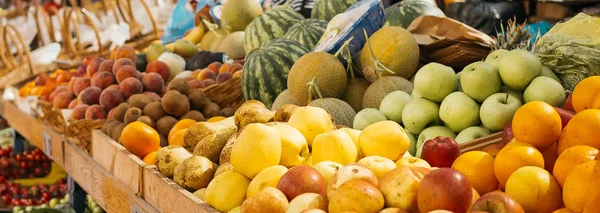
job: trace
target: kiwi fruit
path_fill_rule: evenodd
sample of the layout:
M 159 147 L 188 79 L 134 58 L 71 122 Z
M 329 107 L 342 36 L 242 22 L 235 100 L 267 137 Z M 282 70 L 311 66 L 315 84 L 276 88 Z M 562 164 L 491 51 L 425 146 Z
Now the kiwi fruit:
M 131 123 L 132 122 L 137 121 L 137 119 L 143 115 L 142 110 L 136 107 L 130 107 L 127 111 L 124 118 L 124 123 L 127 124 Z
M 342 100 L 349 104 L 354 110 L 356 112 L 357 112 L 363 109 L 362 104 L 363 98 L 366 91 L 370 85 L 370 84 L 367 80 L 360 78 L 355 78 L 349 80 L 348 86 L 342 98 Z
M 204 115 L 200 112 L 196 110 L 190 110 L 190 111 L 181 117 L 181 119 L 190 119 L 194 120 L 198 122 L 204 121 L 205 119 Z
M 221 109 L 220 114 L 220 115 L 225 117 L 229 117 L 234 115 L 235 111 L 233 108 L 228 107 L 226 108 Z
M 385 76 L 380 78 L 368 87 L 363 97 L 362 104 L 362 108 L 373 108 L 378 109 L 381 102 L 386 95 L 392 92 L 400 90 L 405 92 L 411 95 L 413 88 L 413 84 L 409 81 L 401 77 L 395 76 Z
M 156 121 L 156 129 L 158 133 L 164 136 L 169 134 L 169 133 L 172 128 L 178 121 L 176 118 L 170 116 L 166 116 L 161 118 Z
M 115 110 L 113 115 L 113 119 L 120 122 L 124 122 L 124 119 L 126 112 L 129 108 L 129 104 L 125 102 L 120 104 L 113 110 Z
M 152 102 L 155 102 L 155 99 L 152 97 L 148 95 L 144 94 L 135 94 L 130 97 L 129 96 L 128 102 L 130 107 L 136 107 L 140 109 L 144 109 L 146 105 Z
M 122 132 L 126 125 L 127 124 L 121 123 L 120 123 L 114 127 L 111 134 L 111 138 L 116 141 L 120 141 L 120 137 Z
M 142 116 L 137 119 L 137 121 L 138 121 L 142 122 L 153 128 L 155 128 L 155 122 L 148 116 Z
M 187 113 L 190 109 L 190 104 L 189 99 L 178 91 L 176 90 L 170 90 L 163 96 L 162 103 L 163 110 L 167 113 L 171 115 L 177 116 L 181 116 Z
M 161 147 L 165 147 L 169 145 L 168 142 L 168 141 L 165 136 L 159 134 L 160 140 L 160 145 Z
M 105 130 L 104 133 L 109 136 L 111 136 L 113 129 L 118 125 L 122 123 L 122 122 L 114 120 L 104 124 L 103 129 Z
M 286 104 L 294 104 L 294 102 L 289 91 L 287 89 L 280 93 L 274 101 L 271 107 L 272 112 L 273 111 L 276 111 L 282 106 Z
M 152 102 L 148 104 L 143 109 L 143 114 L 146 116 L 150 117 L 153 121 L 157 121 L 161 118 L 165 116 L 166 116 L 166 112 L 163 110 L 161 102 Z
M 203 112 L 202 114 L 207 118 L 211 118 L 219 115 L 221 110 L 219 106 L 215 103 L 212 103 L 212 102 L 204 106 Z
M 290 69 L 287 81 L 287 85 L 290 92 L 292 100 L 299 105 L 306 105 L 308 101 L 308 92 L 309 87 L 308 83 L 315 79 L 324 98 L 338 98 L 342 96 L 347 86 L 347 74 L 346 69 L 337 57 L 331 54 L 324 52 L 311 52 L 299 58 Z
M 202 110 L 204 105 L 208 104 L 210 101 L 206 96 L 206 95 L 203 90 L 199 89 L 191 89 L 193 90 L 189 90 L 187 95 L 189 99 L 191 106 L 192 109 L 195 110 Z
M 184 78 L 175 78 L 168 84 L 167 91 L 176 90 L 180 92 L 182 94 L 186 95 L 189 89 L 189 85 L 186 79 Z

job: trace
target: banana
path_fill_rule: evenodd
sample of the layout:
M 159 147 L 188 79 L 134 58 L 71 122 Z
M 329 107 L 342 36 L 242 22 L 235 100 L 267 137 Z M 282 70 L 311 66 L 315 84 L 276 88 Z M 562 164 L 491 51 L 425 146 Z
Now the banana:
M 196 44 L 200 42 L 205 33 L 204 26 L 201 24 L 199 24 L 185 35 L 182 39 L 185 40 L 189 41 L 194 44 Z

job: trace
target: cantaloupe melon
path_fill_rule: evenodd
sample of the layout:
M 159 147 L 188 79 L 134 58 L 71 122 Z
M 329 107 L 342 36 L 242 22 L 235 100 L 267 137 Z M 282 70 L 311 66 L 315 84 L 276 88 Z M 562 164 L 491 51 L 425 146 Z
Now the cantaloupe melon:
M 356 114 L 353 124 L 353 129 L 362 130 L 366 128 L 368 126 L 374 123 L 381 121 L 385 121 L 387 120 L 385 116 L 378 110 L 374 108 L 365 108 Z
M 384 76 L 379 79 L 369 86 L 365 93 L 363 97 L 362 108 L 378 108 L 381 102 L 386 95 L 394 91 L 400 90 L 405 92 L 411 94 L 413 90 L 413 84 L 409 81 L 401 77 L 395 76 Z
M 388 26 L 380 29 L 373 34 L 364 45 L 360 54 L 360 70 L 362 71 L 371 66 L 375 72 L 380 72 L 383 76 L 392 75 L 403 77 L 407 79 L 410 78 L 417 69 L 419 62 L 419 47 L 417 42 L 410 32 L 401 27 L 392 26 Z M 382 65 L 394 73 L 383 71 L 381 65 Z M 378 60 L 381 64 L 376 66 Z
M 307 106 L 319 107 L 324 109 L 332 116 L 334 123 L 338 125 L 342 125 L 348 127 L 352 127 L 356 113 L 352 107 L 347 103 L 339 99 L 335 98 L 323 98 L 321 99 L 317 99 L 310 102 Z
M 300 105 L 306 105 L 308 101 L 308 83 L 315 79 L 320 88 L 323 98 L 338 98 L 342 96 L 347 86 L 346 69 L 336 56 L 325 52 L 310 52 L 297 60 L 290 70 L 288 77 L 287 84 L 291 94 L 293 101 Z
M 242 58 L 245 56 L 245 52 L 243 48 L 243 43 L 245 32 L 243 31 L 237 31 L 239 32 L 234 32 L 225 37 L 222 41 L 220 45 L 219 50 L 222 50 L 229 58 L 233 59 L 237 59 Z
M 277 96 L 272 105 L 271 108 L 272 111 L 276 111 L 282 106 L 286 104 L 295 104 L 292 99 L 290 94 L 289 90 L 286 89 Z
M 220 37 L 215 39 L 211 45 L 209 51 L 212 52 L 222 52 L 221 49 L 221 44 L 226 37 L 227 36 L 222 36 Z
M 362 106 L 362 101 L 364 94 L 369 86 L 370 84 L 369 82 L 364 79 L 358 78 L 353 78 L 348 81 L 348 85 L 346 90 L 342 98 L 342 100 L 343 100 L 347 103 L 357 112 L 363 109 Z
M 232 32 L 240 31 L 244 31 L 247 25 L 251 22 L 257 17 L 263 13 L 262 6 L 258 1 L 254 0 L 230 0 L 225 4 L 223 5 L 222 14 L 222 24 L 230 27 Z

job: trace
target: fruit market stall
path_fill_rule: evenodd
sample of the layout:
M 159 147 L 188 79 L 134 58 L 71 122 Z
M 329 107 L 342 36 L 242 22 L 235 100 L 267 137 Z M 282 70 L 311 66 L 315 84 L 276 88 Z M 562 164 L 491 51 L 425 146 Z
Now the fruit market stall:
M 284 1 L 237 0 L 168 2 L 139 0 L 103 1 L 99 11 L 88 6 L 66 5 L 50 17 L 62 23 L 59 55 L 48 63 L 58 66 L 61 56 L 76 61 L 69 67 L 55 68 L 12 82 L 5 87 L 0 112 L 12 128 L 37 148 L 15 155 L 12 148 L 0 149 L 1 174 L 13 181 L 0 180 L 2 203 L 16 212 L 28 212 L 48 206 L 66 213 L 65 207 L 90 212 L 276 212 L 305 213 L 327 212 L 520 213 L 525 212 L 572 213 L 596 212 L 600 193 L 595 183 L 599 181 L 600 144 L 594 134 L 600 130 L 599 29 L 599 18 L 581 13 L 553 26 L 548 22 L 527 23 L 540 18 L 521 10 L 528 2 L 501 2 L 503 9 L 488 2 L 345 0 Z M 465 11 L 486 8 L 501 12 L 496 17 L 486 13 L 481 26 L 456 14 L 457 8 L 466 7 Z M 3 60 L 22 54 L 19 49 L 0 54 Z M 163 27 L 155 10 L 171 17 Z M 41 40 L 60 41 L 38 30 Z M 7 50 L 17 42 L 0 37 Z M 31 57 L 18 57 L 17 62 L 33 61 Z M 48 187 L 44 181 L 56 182 L 56 187 Z

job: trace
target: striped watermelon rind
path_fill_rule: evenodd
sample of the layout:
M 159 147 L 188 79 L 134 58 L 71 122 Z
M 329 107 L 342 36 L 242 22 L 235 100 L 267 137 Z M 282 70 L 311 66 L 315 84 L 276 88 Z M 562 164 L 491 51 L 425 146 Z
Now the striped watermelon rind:
M 428 0 L 405 0 L 390 6 L 384 10 L 387 18 L 386 26 L 398 26 L 406 28 L 411 24 L 413 20 L 422 15 L 430 15 L 434 16 L 445 17 L 445 15 L 441 9 L 433 2 Z
M 289 7 L 277 7 L 262 14 L 253 20 L 245 29 L 244 48 L 247 55 L 253 50 L 261 46 L 262 43 L 269 41 L 275 38 L 282 38 L 290 27 L 296 22 L 293 21 L 299 21 L 304 20 L 303 16 Z
M 357 0 L 315 0 L 313 8 L 311 12 L 311 18 L 324 20 L 329 21 L 336 15 L 344 12 L 349 7 L 359 1 Z
M 328 22 L 324 20 L 316 19 L 307 19 L 295 24 L 291 27 L 288 30 L 284 37 L 285 38 L 297 41 L 309 49 L 313 49 L 320 39 L 324 32 L 327 26 Z
M 281 38 L 274 39 L 265 43 L 259 48 L 254 50 L 247 55 L 243 68 L 242 79 L 242 91 L 243 95 L 246 100 L 257 100 L 262 102 L 270 109 L 273 102 L 280 93 L 287 89 L 287 82 L 288 74 L 295 61 L 310 51 L 301 44 L 293 40 Z

